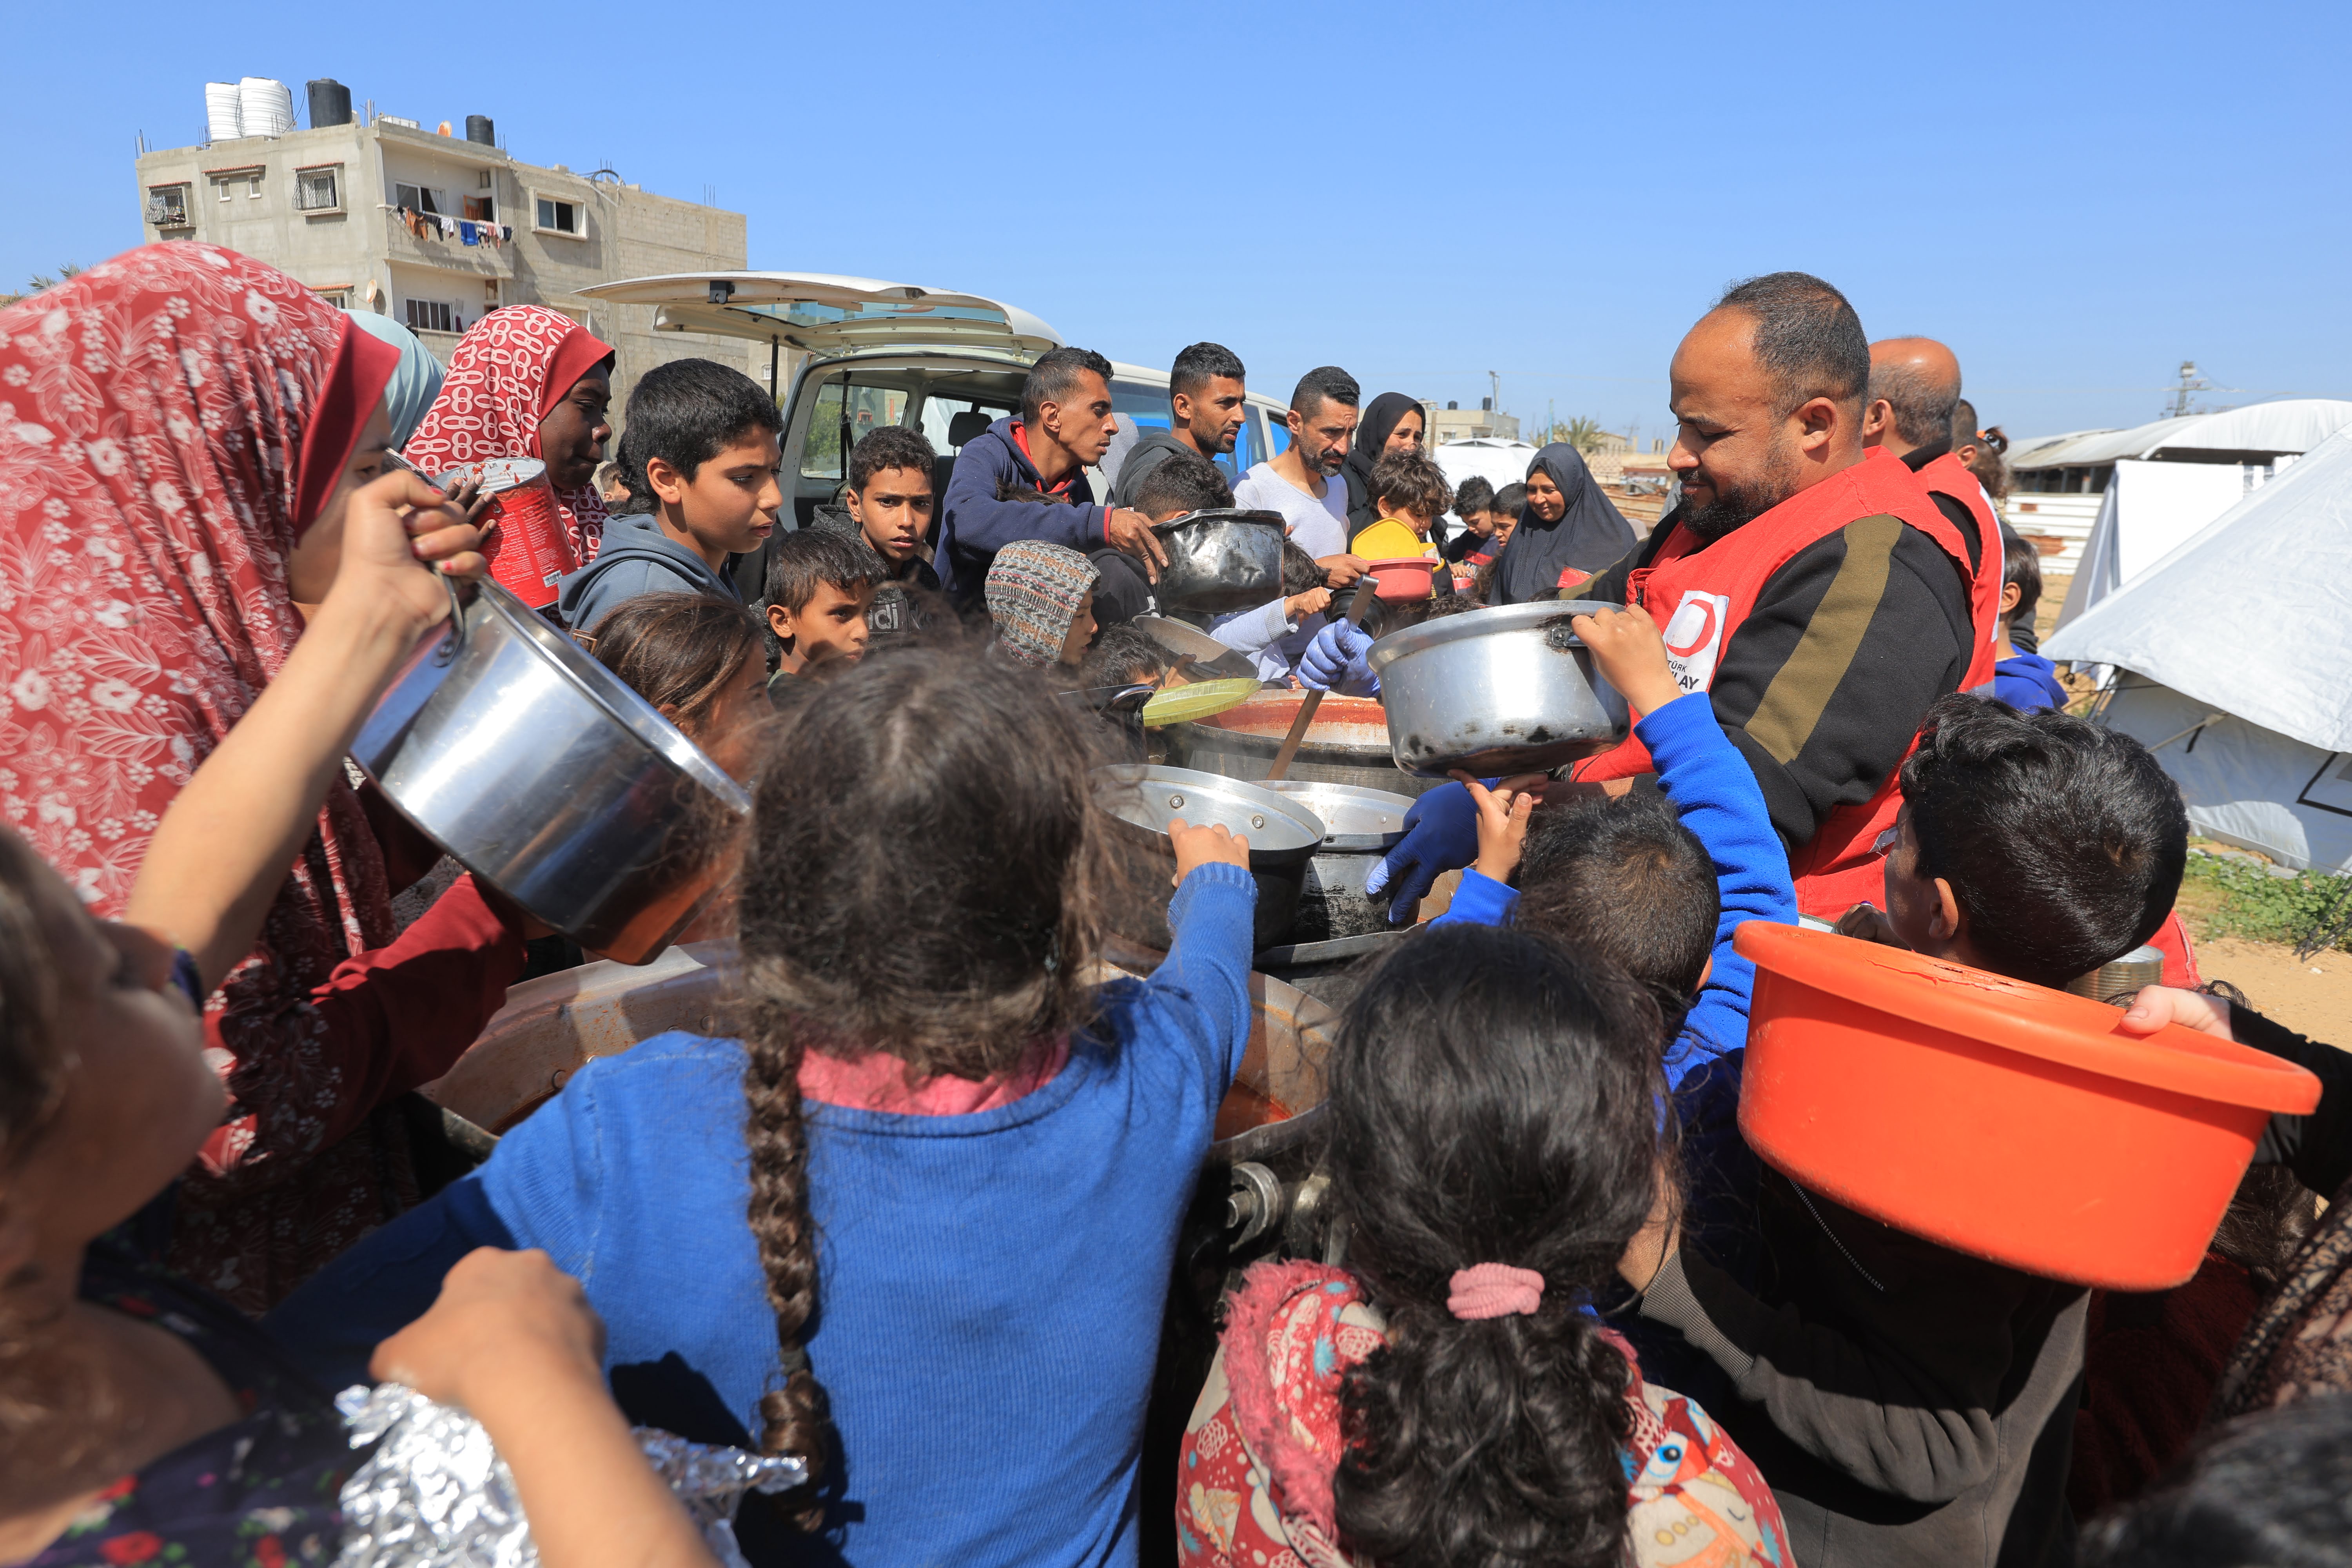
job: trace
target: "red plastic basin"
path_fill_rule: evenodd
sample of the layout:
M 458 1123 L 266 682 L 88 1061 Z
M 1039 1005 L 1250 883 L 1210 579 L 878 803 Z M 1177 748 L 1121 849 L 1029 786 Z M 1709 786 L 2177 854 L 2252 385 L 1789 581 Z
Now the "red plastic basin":
M 2122 1033 L 2115 1006 L 1885 946 L 1789 926 L 1750 921 L 1737 932 L 1736 949 L 1758 965 L 1739 1110 L 1739 1128 L 1761 1158 L 1796 1182 L 1855 1211 L 1958 1250 L 2053 1279 L 2115 1289 L 2149 1291 L 2184 1283 L 2198 1268 L 2270 1114 L 2310 1112 L 2321 1095 L 2316 1077 L 2277 1058 L 2177 1026 L 2145 1039 Z
M 1377 597 L 1383 601 L 1404 602 L 1427 600 L 1434 595 L 1433 570 L 1440 563 L 1434 557 L 1423 555 L 1400 558 L 1387 558 L 1367 562 L 1365 569 L 1373 581 Z

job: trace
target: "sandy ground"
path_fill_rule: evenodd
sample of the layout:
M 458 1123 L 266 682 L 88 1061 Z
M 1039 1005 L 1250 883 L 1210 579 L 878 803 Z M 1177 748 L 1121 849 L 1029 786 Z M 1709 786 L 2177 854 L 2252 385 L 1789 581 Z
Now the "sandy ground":
M 2196 951 L 2200 972 L 2208 980 L 2226 980 L 2241 987 L 2255 1008 L 2264 1015 L 2317 1040 L 2352 1049 L 2352 957 L 2333 952 L 2320 953 L 2308 963 L 2297 960 L 2290 947 L 2223 937 L 2198 944 Z

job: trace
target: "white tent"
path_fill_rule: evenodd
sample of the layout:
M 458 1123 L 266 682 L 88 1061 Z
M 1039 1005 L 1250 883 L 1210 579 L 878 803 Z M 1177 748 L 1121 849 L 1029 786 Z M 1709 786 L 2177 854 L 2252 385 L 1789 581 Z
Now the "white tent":
M 2168 417 L 2126 430 L 2100 430 L 2014 441 L 2008 455 L 2011 468 L 2020 471 L 2058 467 L 2095 467 L 2124 458 L 2147 459 L 2167 452 L 2176 459 L 2200 460 L 2190 454 L 2217 454 L 2202 460 L 2237 460 L 2241 454 L 2305 453 L 2352 421 L 2352 400 L 2299 398 L 2283 399 L 2215 413 Z
M 2352 869 L 2352 431 L 2331 438 L 2058 631 L 2042 647 L 2050 658 L 2117 667 L 2101 721 L 2148 743 L 2181 788 L 2194 826 L 2214 837 L 2262 851 L 2290 866 Z
M 1528 443 L 1481 437 L 1444 443 L 1432 449 L 1431 455 L 1451 486 L 1458 488 L 1464 479 L 1474 475 L 1484 478 L 1498 491 L 1509 483 L 1522 483 L 1538 448 Z
M 2063 629 L 2088 609 L 2148 569 L 2242 500 L 2252 485 L 2240 465 L 2118 459 L 2056 625 Z

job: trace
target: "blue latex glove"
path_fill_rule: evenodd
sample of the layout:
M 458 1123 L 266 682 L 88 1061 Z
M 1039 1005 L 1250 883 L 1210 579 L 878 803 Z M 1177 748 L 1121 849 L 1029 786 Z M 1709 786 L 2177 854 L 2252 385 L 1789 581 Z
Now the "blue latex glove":
M 1375 639 L 1363 630 L 1344 621 L 1336 621 L 1320 629 L 1303 654 L 1296 671 L 1302 685 L 1309 689 L 1362 696 L 1377 695 L 1379 687 L 1367 661 Z
M 1412 922 L 1419 903 L 1440 875 L 1470 865 L 1477 856 L 1477 806 L 1465 786 L 1458 782 L 1447 782 L 1421 795 L 1405 816 L 1406 837 L 1366 876 L 1367 896 L 1377 897 L 1385 889 L 1393 888 L 1389 909 L 1392 925 Z

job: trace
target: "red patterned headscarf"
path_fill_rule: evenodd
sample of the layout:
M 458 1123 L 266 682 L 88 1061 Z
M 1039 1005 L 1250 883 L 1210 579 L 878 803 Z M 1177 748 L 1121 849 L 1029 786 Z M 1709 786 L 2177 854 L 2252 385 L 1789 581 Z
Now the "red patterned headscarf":
M 464 335 L 453 352 L 441 392 L 403 452 L 428 474 L 442 473 L 466 463 L 498 458 L 541 458 L 538 425 L 589 371 L 614 352 L 568 316 L 540 306 L 509 306 L 488 312 Z M 609 513 L 593 485 L 554 493 L 565 531 L 562 552 L 581 564 L 594 558 Z

